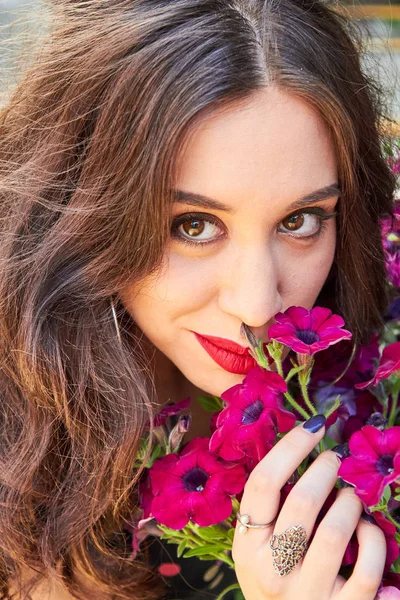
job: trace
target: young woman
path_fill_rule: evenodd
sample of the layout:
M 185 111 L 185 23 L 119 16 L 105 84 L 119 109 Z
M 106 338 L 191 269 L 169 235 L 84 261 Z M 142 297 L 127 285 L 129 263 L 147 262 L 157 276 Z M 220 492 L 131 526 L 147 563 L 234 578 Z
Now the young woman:
M 28 68 L 3 108 L 0 123 L 1 216 L 0 327 L 1 342 L 0 539 L 3 598 L 23 598 L 140 599 L 163 598 L 164 591 L 145 556 L 134 561 L 124 532 L 137 502 L 138 471 L 131 469 L 148 422 L 162 404 L 202 393 L 218 394 L 242 380 L 249 364 L 242 358 L 247 344 L 240 331 L 243 322 L 263 341 L 276 312 L 295 304 L 310 308 L 317 302 L 341 312 L 358 343 L 380 327 L 385 306 L 385 275 L 378 220 L 391 212 L 395 181 L 381 155 L 382 96 L 360 70 L 359 47 L 351 40 L 347 22 L 324 4 L 310 0 L 47 0 L 51 23 Z M 323 522 L 302 563 L 285 579 L 274 574 L 268 543 L 271 535 L 301 521 L 310 533 L 319 509 L 335 482 L 339 461 L 331 450 L 323 454 L 299 483 L 278 514 L 279 490 L 325 431 L 300 426 L 280 441 L 254 471 L 246 486 L 240 510 L 249 514 L 253 523 L 276 524 L 235 534 L 234 553 L 237 574 L 247 600 L 374 599 L 382 574 L 386 546 L 378 527 L 360 521 L 361 506 L 351 489 L 344 489 Z M 345 546 L 356 528 L 361 552 L 352 578 L 346 583 L 337 576 Z M 199 411 L 189 435 L 208 435 L 208 424 Z M 236 353 L 219 348 L 226 340 L 235 345 Z

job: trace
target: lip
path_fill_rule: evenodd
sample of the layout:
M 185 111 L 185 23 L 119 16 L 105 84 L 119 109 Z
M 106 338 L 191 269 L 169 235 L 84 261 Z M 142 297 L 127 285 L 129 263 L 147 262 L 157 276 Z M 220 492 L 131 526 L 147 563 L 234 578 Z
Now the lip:
M 241 346 L 231 340 L 226 339 L 213 336 L 206 336 L 193 332 L 200 344 L 213 360 L 220 366 L 227 371 L 236 374 L 247 374 L 253 368 L 257 366 L 257 363 L 249 353 L 249 348 Z

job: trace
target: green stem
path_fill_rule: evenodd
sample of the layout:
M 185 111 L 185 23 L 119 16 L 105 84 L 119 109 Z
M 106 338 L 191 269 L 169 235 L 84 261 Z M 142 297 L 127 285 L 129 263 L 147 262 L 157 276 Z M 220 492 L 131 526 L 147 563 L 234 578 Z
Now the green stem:
M 294 399 L 289 392 L 287 392 L 283 394 L 293 408 L 307 420 L 311 417 L 310 416 L 306 411 L 306 410 L 301 407 Z
M 235 565 L 233 560 L 226 554 L 221 555 L 223 556 L 219 555 L 218 557 L 220 560 L 224 562 L 228 565 L 233 569 L 234 569 Z
M 392 392 L 392 404 L 390 413 L 389 417 L 388 426 L 389 427 L 393 426 L 395 422 L 397 409 L 397 405 L 400 389 L 400 378 L 394 385 Z
M 384 513 L 385 515 L 392 524 L 395 525 L 396 529 L 400 529 L 400 525 L 390 514 L 388 510 L 385 510 Z
M 237 583 L 231 585 L 226 588 L 220 593 L 216 599 L 217 600 L 223 600 L 223 599 L 227 593 L 233 590 L 237 590 L 240 589 L 240 585 Z
M 310 410 L 312 415 L 317 415 L 318 413 L 309 398 L 306 381 L 306 378 L 303 373 L 299 373 L 299 382 L 300 384 L 303 397 L 307 405 Z
M 283 378 L 284 378 L 283 370 L 282 366 L 282 362 L 280 358 L 275 358 L 275 362 L 277 369 L 278 374 Z

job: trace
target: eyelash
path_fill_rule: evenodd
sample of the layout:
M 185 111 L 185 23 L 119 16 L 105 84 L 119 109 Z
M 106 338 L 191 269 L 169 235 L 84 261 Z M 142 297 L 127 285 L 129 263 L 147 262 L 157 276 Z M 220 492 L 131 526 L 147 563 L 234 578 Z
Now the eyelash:
M 184 213 L 173 220 L 171 227 L 171 236 L 178 241 L 193 247 L 194 246 L 208 246 L 208 245 L 219 241 L 222 236 L 206 241 L 192 241 L 179 233 L 178 230 L 179 226 L 188 221 L 197 219 L 197 220 L 207 222 L 220 227 L 220 221 L 208 214 L 200 213 Z M 301 240 L 309 240 L 317 238 L 321 235 L 327 226 L 327 221 L 337 216 L 337 212 L 329 214 L 323 209 L 311 207 L 305 210 L 295 212 L 284 218 L 287 219 L 300 215 L 316 215 L 319 219 L 319 229 L 314 233 L 307 236 L 298 236 L 287 233 L 290 237 L 294 237 Z

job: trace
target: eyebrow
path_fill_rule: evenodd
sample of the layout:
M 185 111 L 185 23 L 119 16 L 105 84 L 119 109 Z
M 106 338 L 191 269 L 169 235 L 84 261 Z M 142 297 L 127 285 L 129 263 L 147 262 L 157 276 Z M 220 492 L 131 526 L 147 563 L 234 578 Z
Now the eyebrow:
M 231 214 L 235 212 L 232 208 L 216 200 L 200 194 L 190 192 L 186 192 L 182 190 L 174 190 L 174 198 L 173 202 L 187 203 L 197 207 L 206 208 L 227 212 Z M 300 209 L 310 204 L 324 201 L 333 197 L 340 196 L 341 192 L 340 186 L 338 183 L 334 183 L 312 192 L 297 200 L 287 207 L 288 211 Z

